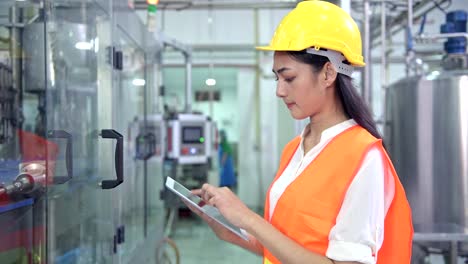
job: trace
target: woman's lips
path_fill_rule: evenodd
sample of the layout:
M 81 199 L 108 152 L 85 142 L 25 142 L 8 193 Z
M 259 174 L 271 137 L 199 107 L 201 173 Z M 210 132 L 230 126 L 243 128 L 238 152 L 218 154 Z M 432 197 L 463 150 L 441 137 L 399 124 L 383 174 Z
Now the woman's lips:
M 286 103 L 286 104 L 288 108 L 289 109 L 290 109 L 296 104 L 294 103 Z

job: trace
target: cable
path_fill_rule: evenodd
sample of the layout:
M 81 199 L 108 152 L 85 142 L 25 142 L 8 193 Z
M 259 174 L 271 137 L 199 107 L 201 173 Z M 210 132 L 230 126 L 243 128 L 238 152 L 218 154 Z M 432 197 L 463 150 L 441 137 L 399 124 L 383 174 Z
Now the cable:
M 441 3 L 438 3 L 437 0 L 433 0 L 435 6 L 445 14 L 447 14 L 447 11 L 446 10 L 451 6 L 452 2 L 452 0 L 448 0 L 448 2 L 447 6 L 443 7 L 439 4 L 445 3 L 443 2 L 446 2 L 446 0 L 442 0 Z
M 427 14 L 424 14 L 422 18 L 421 24 L 420 27 L 418 34 L 419 35 L 423 34 L 424 32 L 425 23 L 426 23 Z
M 166 237 L 161 240 L 156 249 L 156 263 L 162 263 L 164 264 L 169 263 L 173 264 L 172 263 L 168 254 L 168 253 L 165 249 L 164 245 L 169 245 L 173 250 L 175 254 L 176 260 L 175 264 L 180 264 L 180 253 L 178 248 L 175 242 L 171 239 L 167 237 Z

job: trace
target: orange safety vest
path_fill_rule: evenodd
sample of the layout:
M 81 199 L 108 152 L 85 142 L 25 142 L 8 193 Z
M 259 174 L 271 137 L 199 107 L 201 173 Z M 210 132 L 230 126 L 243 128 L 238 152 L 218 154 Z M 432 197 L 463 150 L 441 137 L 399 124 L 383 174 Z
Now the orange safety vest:
M 330 230 L 336 223 L 336 218 L 339 212 L 348 188 L 359 169 L 367 152 L 374 147 L 378 147 L 384 159 L 385 174 L 391 171 L 395 184 L 395 194 L 385 218 L 384 227 L 384 242 L 378 253 L 377 264 L 401 264 L 410 263 L 413 231 L 410 208 L 403 188 L 391 162 L 382 145 L 382 141 L 374 137 L 366 130 L 360 126 L 353 126 L 336 136 L 322 151 L 315 159 L 286 189 L 278 201 L 271 219 L 269 219 L 269 190 L 267 194 L 265 209 L 265 219 L 287 236 L 309 250 L 325 256 L 328 247 Z M 286 145 L 281 158 L 280 165 L 275 181 L 284 171 L 300 143 L 301 138 L 297 137 Z M 264 264 L 275 264 L 280 263 L 265 247 L 264 252 Z

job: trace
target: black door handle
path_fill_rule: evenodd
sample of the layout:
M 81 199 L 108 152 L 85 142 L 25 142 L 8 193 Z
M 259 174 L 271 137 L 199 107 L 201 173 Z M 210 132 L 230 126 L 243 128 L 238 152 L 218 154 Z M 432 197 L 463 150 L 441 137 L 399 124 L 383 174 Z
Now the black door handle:
M 71 134 L 63 130 L 50 130 L 48 133 L 48 137 L 51 138 L 59 138 L 66 139 L 67 141 L 65 156 L 66 158 L 66 164 L 67 176 L 54 176 L 53 179 L 53 183 L 56 184 L 61 184 L 65 183 L 71 179 L 72 179 L 73 175 L 73 157 L 72 159 L 73 151 L 73 145 L 72 141 L 73 139 Z
M 115 180 L 102 180 L 101 185 L 102 189 L 110 189 L 114 188 L 119 185 L 124 181 L 123 162 L 123 136 L 119 133 L 116 131 L 112 129 L 102 129 L 101 132 L 100 136 L 103 138 L 109 138 L 116 139 L 117 143 L 115 153 L 115 168 L 117 179 Z

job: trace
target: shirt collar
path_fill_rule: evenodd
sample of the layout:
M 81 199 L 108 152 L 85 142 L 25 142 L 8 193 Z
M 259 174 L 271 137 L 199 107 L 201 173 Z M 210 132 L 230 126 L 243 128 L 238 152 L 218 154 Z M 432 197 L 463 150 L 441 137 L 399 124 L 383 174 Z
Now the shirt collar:
M 357 125 L 356 121 L 353 119 L 349 119 L 345 121 L 344 121 L 326 129 L 322 131 L 320 141 L 317 145 L 319 145 L 323 142 L 329 141 L 329 140 L 333 138 L 347 129 L 356 125 Z M 304 155 L 304 151 L 303 146 L 304 135 L 308 126 L 305 126 L 301 133 L 301 141 L 299 147 L 302 155 Z

